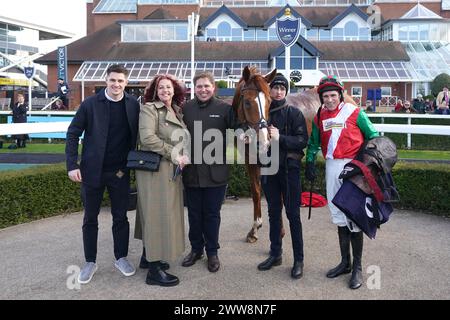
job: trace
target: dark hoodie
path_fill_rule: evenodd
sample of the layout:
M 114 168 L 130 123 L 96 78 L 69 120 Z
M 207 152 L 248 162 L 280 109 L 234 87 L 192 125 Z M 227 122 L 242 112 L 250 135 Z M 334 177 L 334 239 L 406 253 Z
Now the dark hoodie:
M 299 159 L 304 156 L 303 149 L 307 146 L 308 138 L 306 123 L 303 115 L 299 108 L 288 106 L 285 99 L 281 100 L 273 100 L 270 107 L 268 124 L 278 128 L 280 135 L 280 166 L 284 166 L 286 162 L 286 155 L 288 159 L 293 159 L 297 161 L 288 160 L 289 162 L 289 166 L 294 165 L 300 165 Z

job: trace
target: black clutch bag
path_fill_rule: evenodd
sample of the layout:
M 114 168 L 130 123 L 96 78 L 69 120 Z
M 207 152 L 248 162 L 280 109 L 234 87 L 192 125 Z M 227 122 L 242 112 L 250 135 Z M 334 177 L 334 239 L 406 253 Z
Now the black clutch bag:
M 159 170 L 160 163 L 161 159 L 161 155 L 151 151 L 133 150 L 129 152 L 127 159 L 127 167 L 131 169 L 155 172 Z

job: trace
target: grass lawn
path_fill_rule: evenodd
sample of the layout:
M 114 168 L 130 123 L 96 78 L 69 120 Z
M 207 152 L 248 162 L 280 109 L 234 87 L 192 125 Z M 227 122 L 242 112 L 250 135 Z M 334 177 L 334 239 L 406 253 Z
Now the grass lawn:
M 65 151 L 65 143 L 28 143 L 26 148 L 17 149 L 11 150 L 6 148 L 11 144 L 9 143 L 4 143 L 2 149 L 0 149 L 0 153 L 58 153 L 63 154 Z M 438 160 L 450 160 L 450 151 L 439 151 L 417 150 L 398 150 L 398 154 L 399 158 L 406 159 L 415 159 Z M 81 144 L 79 150 L 81 152 Z M 318 156 L 322 155 L 319 152 Z
M 40 144 L 28 143 L 26 144 L 26 148 L 10 149 L 6 148 L 11 144 L 9 143 L 3 143 L 3 147 L 4 148 L 0 149 L 0 153 L 59 153 L 63 154 L 65 151 L 65 144 L 44 143 Z
M 450 151 L 437 151 L 417 150 L 398 150 L 398 157 L 404 159 L 416 159 L 437 160 L 450 160 Z

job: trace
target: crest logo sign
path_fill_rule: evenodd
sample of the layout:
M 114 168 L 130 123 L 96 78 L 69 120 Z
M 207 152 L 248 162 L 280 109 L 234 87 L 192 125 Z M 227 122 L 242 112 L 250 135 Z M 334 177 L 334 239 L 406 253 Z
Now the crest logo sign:
M 284 45 L 285 47 L 289 47 L 293 45 L 297 40 L 300 34 L 301 23 L 300 19 L 290 16 L 292 15 L 286 16 L 286 15 L 276 20 L 276 30 L 278 38 Z
M 24 73 L 27 78 L 30 79 L 33 77 L 34 73 L 34 67 L 24 67 Z

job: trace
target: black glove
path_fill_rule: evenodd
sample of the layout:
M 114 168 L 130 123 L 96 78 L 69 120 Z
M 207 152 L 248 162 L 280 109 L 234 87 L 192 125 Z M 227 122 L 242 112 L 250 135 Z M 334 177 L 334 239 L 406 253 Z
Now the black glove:
M 305 171 L 305 175 L 306 179 L 307 179 L 311 182 L 312 182 L 316 179 L 317 175 L 315 165 L 313 162 L 307 162 L 306 165 Z

